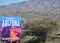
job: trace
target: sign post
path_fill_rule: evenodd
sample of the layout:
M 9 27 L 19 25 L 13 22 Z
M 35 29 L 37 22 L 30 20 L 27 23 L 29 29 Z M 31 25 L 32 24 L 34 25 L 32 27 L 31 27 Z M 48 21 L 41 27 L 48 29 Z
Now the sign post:
M 3 43 L 6 43 L 6 41 L 11 42 L 11 43 L 15 41 L 21 40 L 22 34 L 22 18 L 18 16 L 4 16 L 0 18 L 1 22 L 1 30 L 2 28 L 1 35 L 1 40 L 5 42 Z M 18 42 L 17 41 L 17 43 L 18 43 Z

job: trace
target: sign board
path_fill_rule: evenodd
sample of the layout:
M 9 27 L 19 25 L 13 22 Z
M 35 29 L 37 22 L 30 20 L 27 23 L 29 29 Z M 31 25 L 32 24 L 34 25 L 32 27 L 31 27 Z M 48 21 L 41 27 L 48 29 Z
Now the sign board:
M 13 41 L 20 40 L 22 35 L 22 18 L 18 16 L 4 16 L 0 18 L 0 25 L 2 26 L 0 26 L 2 30 L 1 35 L 3 41 L 6 40 Z

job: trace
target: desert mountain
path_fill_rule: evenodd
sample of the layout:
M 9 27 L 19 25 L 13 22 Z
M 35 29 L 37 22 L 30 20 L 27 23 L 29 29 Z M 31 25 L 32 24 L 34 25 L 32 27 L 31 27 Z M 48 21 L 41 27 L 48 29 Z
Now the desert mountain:
M 11 5 L 0 6 L 0 16 L 6 15 L 5 16 L 7 15 L 10 16 L 21 16 L 26 19 L 28 20 L 35 19 L 39 19 L 43 16 L 49 17 L 52 16 L 56 18 L 59 18 L 60 16 L 60 0 L 28 0 L 30 1 L 26 1 L 15 3 L 9 4 Z

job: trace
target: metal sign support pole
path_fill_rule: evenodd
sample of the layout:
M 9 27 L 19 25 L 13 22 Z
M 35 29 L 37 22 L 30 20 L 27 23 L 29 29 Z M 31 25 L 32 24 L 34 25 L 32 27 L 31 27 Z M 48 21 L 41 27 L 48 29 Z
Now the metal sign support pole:
M 6 43 L 6 41 L 2 42 L 5 43 Z
M 1 41 L 1 30 L 0 32 L 0 43 Z
M 18 41 L 15 42 L 18 43 Z
M 12 42 L 13 41 L 9 42 L 12 43 Z

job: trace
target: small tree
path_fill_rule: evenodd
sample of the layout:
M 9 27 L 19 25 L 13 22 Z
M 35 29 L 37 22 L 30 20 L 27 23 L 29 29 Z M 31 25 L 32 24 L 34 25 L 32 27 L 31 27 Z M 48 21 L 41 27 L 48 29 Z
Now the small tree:
M 44 19 L 40 21 L 34 21 L 30 23 L 27 23 L 24 28 L 27 29 L 31 30 L 31 31 L 33 35 L 33 36 L 37 37 L 37 40 L 45 42 L 45 41 L 47 37 L 47 33 L 50 32 L 51 29 L 51 33 L 55 28 L 56 30 L 57 25 L 56 21 L 55 21 L 48 19 L 44 18 L 46 19 Z M 40 42 L 39 41 L 39 43 L 40 43 Z

